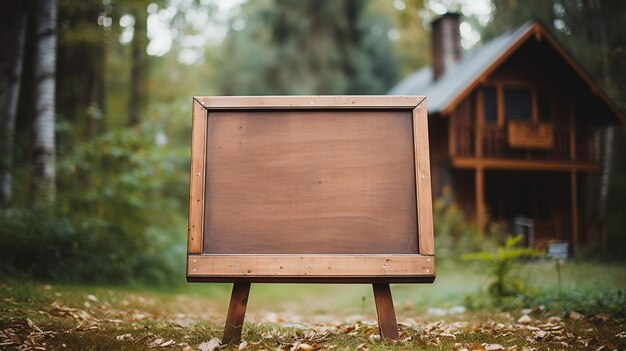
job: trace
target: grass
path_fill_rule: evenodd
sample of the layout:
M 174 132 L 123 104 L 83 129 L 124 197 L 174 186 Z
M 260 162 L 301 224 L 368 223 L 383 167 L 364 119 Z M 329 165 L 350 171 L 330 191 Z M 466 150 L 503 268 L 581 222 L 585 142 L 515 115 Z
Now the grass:
M 586 318 L 552 306 L 529 316 L 530 320 L 519 320 L 523 312 L 519 309 L 503 312 L 490 308 L 443 316 L 452 307 L 462 305 L 465 297 L 483 291 L 489 280 L 480 268 L 443 262 L 439 263 L 437 281 L 431 285 L 396 285 L 392 287 L 403 343 L 393 345 L 379 340 L 371 286 L 365 285 L 254 284 L 251 292 L 243 338 L 248 344 L 247 349 L 298 349 L 299 343 L 321 349 L 374 350 L 397 349 L 450 350 L 499 344 L 505 349 L 560 349 L 568 347 L 578 349 L 595 349 L 603 345 L 608 349 L 626 349 L 626 326 L 621 315 L 607 315 L 600 304 Z M 16 349 L 20 346 L 43 347 L 49 350 L 143 350 L 149 347 L 194 350 L 203 342 L 220 337 L 230 292 L 230 284 L 175 284 L 171 288 L 122 287 L 36 283 L 30 281 L 8 280 L 0 285 L 0 349 Z M 626 285 L 626 266 L 622 264 L 608 264 L 589 262 L 571 262 L 562 267 L 563 291 L 594 302 L 598 295 L 622 291 Z M 557 296 L 556 271 L 553 262 L 539 261 L 521 266 L 517 273 L 547 301 L 549 296 Z M 432 314 L 432 308 L 439 308 L 439 314 Z M 158 346 L 172 340 L 168 347 Z M 236 344 L 226 349 L 237 349 Z

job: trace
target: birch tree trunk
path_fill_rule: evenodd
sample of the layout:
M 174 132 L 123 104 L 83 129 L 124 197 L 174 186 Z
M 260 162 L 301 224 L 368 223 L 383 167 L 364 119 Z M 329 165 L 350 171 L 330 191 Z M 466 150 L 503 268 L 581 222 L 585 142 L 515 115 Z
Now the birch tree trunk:
M 3 40 L 3 44 L 8 47 L 6 60 L 2 62 L 2 71 L 6 72 L 6 80 L 4 81 L 0 90 L 0 203 L 8 203 L 12 195 L 12 170 L 15 127 L 19 93 L 21 84 L 23 57 L 25 43 L 27 18 L 25 9 L 19 3 L 16 7 L 14 3 L 12 15 L 17 16 L 15 23 L 3 15 L 2 20 L 11 23 L 16 24 L 17 34 L 13 42 L 9 43 Z
M 37 53 L 35 63 L 36 92 L 35 97 L 35 111 L 36 115 L 33 124 L 33 193 L 34 197 L 39 200 L 54 201 L 56 193 L 55 178 L 56 157 L 55 152 L 55 75 L 56 53 L 56 33 L 57 13 L 56 0 L 40 0 L 36 9 L 37 13 Z

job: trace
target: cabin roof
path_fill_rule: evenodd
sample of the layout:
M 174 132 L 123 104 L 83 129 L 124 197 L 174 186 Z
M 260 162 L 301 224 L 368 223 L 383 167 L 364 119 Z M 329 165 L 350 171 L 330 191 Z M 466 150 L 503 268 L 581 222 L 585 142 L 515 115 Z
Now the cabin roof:
M 514 31 L 505 33 L 491 40 L 480 47 L 469 52 L 455 65 L 449 69 L 437 81 L 433 81 L 432 67 L 428 66 L 407 76 L 389 91 L 389 95 L 427 95 L 428 114 L 447 114 L 487 76 L 497 68 L 526 41 L 534 36 L 540 36 L 546 39 L 551 45 L 602 101 L 608 109 L 613 118 L 624 123 L 626 118 L 610 99 L 603 90 L 584 70 L 545 28 L 540 24 L 531 20 Z

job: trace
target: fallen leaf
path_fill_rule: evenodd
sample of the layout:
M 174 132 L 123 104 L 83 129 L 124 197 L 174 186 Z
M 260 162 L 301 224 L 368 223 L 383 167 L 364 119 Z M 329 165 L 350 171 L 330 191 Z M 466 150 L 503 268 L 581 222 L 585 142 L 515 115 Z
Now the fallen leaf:
M 548 318 L 548 322 L 551 323 L 559 323 L 561 322 L 561 318 L 556 316 L 551 316 L 553 317 Z
M 486 344 L 484 350 L 487 351 L 499 351 L 504 350 L 504 347 L 502 345 L 498 344 Z
M 374 334 L 370 334 L 368 338 L 371 342 L 375 342 L 380 341 L 381 338 L 380 335 Z
M 197 351 L 212 351 L 220 347 L 221 343 L 220 339 L 216 338 L 214 338 L 210 340 L 211 341 L 201 343 L 198 347 Z
M 163 347 L 167 347 L 174 344 L 175 343 L 173 339 L 172 341 L 170 338 L 170 340 L 163 343 L 158 346 Z
M 154 340 L 151 344 L 151 345 L 155 346 L 159 346 L 164 341 L 163 338 L 158 338 Z
M 485 348 L 482 344 L 478 343 L 474 343 L 469 347 L 469 351 L 484 351 L 485 349 Z
M 116 336 L 116 340 L 118 341 L 122 341 L 127 339 L 132 340 L 133 340 L 132 335 L 130 334 L 124 334 Z
M 532 318 L 531 317 L 527 315 L 524 315 L 518 319 L 517 322 L 517 323 L 524 324 L 530 324 L 532 322 Z
M 98 301 L 97 297 L 91 294 L 89 294 L 88 296 L 87 294 L 87 299 L 93 302 L 98 302 Z
M 310 345 L 305 343 L 302 343 L 298 345 L 298 347 L 294 350 L 297 351 L 311 351 L 315 349 L 314 347 Z
M 239 344 L 238 349 L 240 351 L 246 349 L 248 345 L 248 342 L 244 340 L 245 341 L 243 341 Z
M 369 349 L 365 343 L 358 345 L 355 350 L 358 351 L 368 351 Z
M 609 315 L 604 313 L 600 314 L 598 314 L 593 317 L 592 316 L 592 320 L 596 321 L 605 322 L 609 321 L 610 319 Z
M 571 311 L 568 316 L 569 316 L 570 319 L 575 321 L 583 319 L 585 317 L 584 315 L 574 311 Z
M 43 334 L 43 331 L 38 327 L 28 318 L 26 319 L 29 326 L 30 327 L 34 330 L 38 332 Z

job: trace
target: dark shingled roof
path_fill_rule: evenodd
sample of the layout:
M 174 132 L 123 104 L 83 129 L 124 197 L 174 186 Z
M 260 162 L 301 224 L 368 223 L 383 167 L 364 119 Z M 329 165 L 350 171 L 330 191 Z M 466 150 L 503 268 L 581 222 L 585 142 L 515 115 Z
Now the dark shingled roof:
M 401 81 L 387 93 L 390 95 L 416 95 L 427 96 L 428 112 L 432 114 L 437 113 L 445 109 L 464 89 L 478 78 L 484 70 L 492 64 L 512 46 L 533 26 L 533 22 L 529 22 L 512 32 L 503 34 L 465 55 L 456 65 L 451 68 L 437 81 L 432 81 L 432 67 L 427 67 L 411 74 Z

